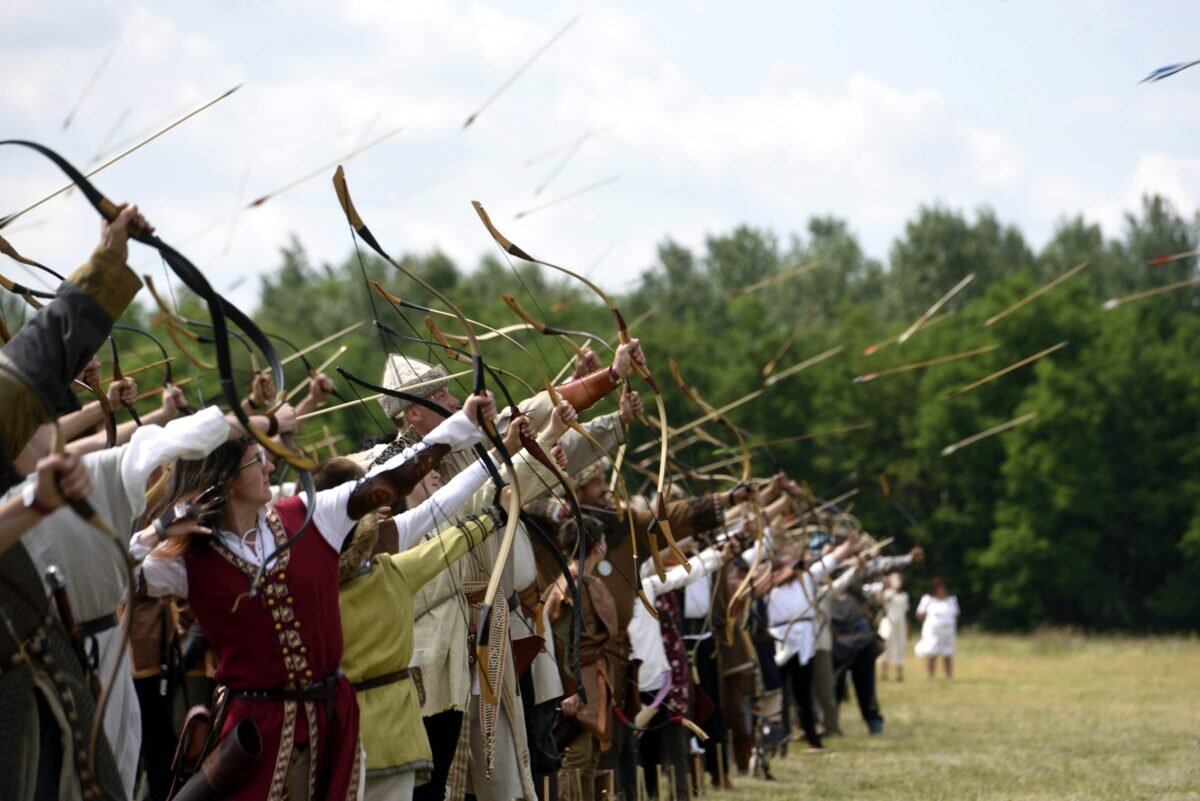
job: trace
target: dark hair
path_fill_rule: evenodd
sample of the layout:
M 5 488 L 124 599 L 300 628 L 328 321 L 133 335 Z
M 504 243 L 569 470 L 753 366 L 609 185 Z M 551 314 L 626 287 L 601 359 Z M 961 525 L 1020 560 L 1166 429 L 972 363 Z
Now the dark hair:
M 568 518 L 559 525 L 558 532 L 558 544 L 561 552 L 569 558 L 576 558 L 582 561 L 587 557 L 588 553 L 578 553 L 579 535 L 578 524 L 574 518 Z M 601 521 L 595 517 L 583 514 L 582 519 L 585 527 L 587 540 L 590 546 L 589 551 L 594 548 L 598 542 L 605 534 L 605 527 Z
M 321 491 L 335 487 L 345 483 L 358 480 L 364 477 L 366 472 L 359 464 L 346 457 L 334 457 L 321 462 L 313 471 L 312 475 L 316 491 Z
M 181 502 L 194 501 L 207 492 L 223 498 L 243 462 L 248 447 L 256 442 L 252 438 L 228 440 L 202 459 L 177 461 L 172 472 L 170 490 L 162 495 L 156 517 L 168 507 Z M 179 540 L 174 540 L 163 547 L 166 554 L 172 556 L 180 556 L 191 547 L 193 536 Z
M 943 578 L 939 576 L 935 576 L 931 581 L 930 588 L 931 593 L 935 594 L 940 590 L 944 592 L 947 591 L 947 587 Z

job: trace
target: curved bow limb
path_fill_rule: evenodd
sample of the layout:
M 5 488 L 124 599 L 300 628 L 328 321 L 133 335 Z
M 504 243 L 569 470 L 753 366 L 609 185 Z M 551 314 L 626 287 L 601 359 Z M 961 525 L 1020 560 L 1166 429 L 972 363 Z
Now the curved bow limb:
M 559 271 L 580 281 L 595 293 L 611 312 L 621 345 L 629 342 L 631 338 L 626 322 L 613 301 L 599 286 L 585 277 L 566 268 L 533 257 L 502 234 L 494 225 L 480 202 L 471 201 L 482 223 L 497 244 L 506 254 Z M 658 499 L 658 523 L 672 551 L 690 573 L 690 563 L 680 549 L 671 531 L 665 512 L 665 500 L 669 487 L 667 479 L 668 428 L 664 401 L 655 380 L 646 365 L 635 361 L 634 367 L 650 388 L 654 396 L 659 416 L 663 423 L 663 434 L 661 441 L 659 469 L 656 484 Z
M 339 165 L 333 178 L 334 187 L 340 204 L 349 223 L 359 237 L 379 255 L 445 305 L 459 320 L 468 338 L 474 366 L 474 394 L 482 394 L 485 390 L 483 359 L 473 329 L 458 307 L 442 293 L 386 253 L 358 214 L 349 195 L 343 168 Z M 480 613 L 478 649 L 486 666 L 489 654 L 491 619 L 491 611 L 515 538 L 521 501 L 519 484 L 514 483 L 509 494 L 508 517 L 496 560 L 485 591 Z M 490 421 L 482 421 L 486 433 L 509 470 L 510 477 L 515 475 L 511 458 Z M 481 697 L 493 705 L 497 702 L 500 688 L 492 686 L 486 671 L 480 670 Z
M 283 387 L 283 370 L 273 346 L 261 333 L 251 319 L 215 291 L 201 271 L 181 253 L 154 234 L 145 230 L 133 229 L 129 237 L 156 250 L 163 260 L 191 291 L 204 300 L 209 311 L 214 329 L 219 376 L 222 390 L 240 424 L 267 451 L 300 470 L 300 482 L 309 501 L 304 521 L 296 533 L 263 563 L 251 586 L 251 597 L 256 596 L 258 584 L 267 567 L 286 552 L 311 522 L 316 494 L 310 472 L 317 462 L 288 443 L 291 435 L 286 435 L 277 442 L 255 427 L 241 406 L 241 401 L 232 373 L 232 363 L 228 340 L 227 319 L 248 335 L 270 363 L 277 387 Z M 30 149 L 50 160 L 65 174 L 103 218 L 111 222 L 119 216 L 120 208 L 101 193 L 80 171 L 51 149 L 28 140 L 3 140 L 0 145 L 13 145 Z
M 115 382 L 124 380 L 125 376 L 121 368 L 119 354 L 115 338 L 110 334 L 108 338 L 112 360 L 112 380 Z M 136 426 L 141 427 L 143 423 L 133 403 L 123 401 L 122 400 L 122 404 L 129 414 Z
M 150 340 L 160 352 L 164 368 L 163 389 L 173 389 L 176 385 L 172 364 L 172 360 L 162 342 L 149 332 L 135 326 L 116 322 L 112 328 L 138 334 Z M 185 404 L 179 408 L 180 413 L 189 414 L 193 411 Z M 136 369 L 144 369 L 140 367 Z
M 696 390 L 685 382 L 674 358 L 668 358 L 668 365 L 673 378 L 685 397 L 697 404 L 706 413 L 716 413 L 718 420 L 725 424 L 734 436 L 742 453 L 742 468 L 741 483 L 749 482 L 752 471 L 752 453 L 739 427 L 702 398 Z M 751 500 L 751 507 L 759 524 L 759 530 L 756 538 L 757 546 L 753 560 L 742 580 L 730 596 L 727 605 L 725 640 L 727 645 L 732 645 L 737 622 L 733 614 L 734 607 L 745 593 L 749 590 L 754 574 L 760 563 L 765 549 L 765 536 L 767 524 L 763 511 L 757 500 Z
M 124 566 L 126 574 L 126 608 L 131 609 L 134 602 L 136 585 L 127 546 L 118 536 L 110 524 L 95 509 L 87 499 L 69 499 L 65 502 L 71 509 L 117 549 L 120 564 Z M 95 713 L 88 740 L 87 759 L 92 774 L 96 775 L 96 754 L 105 718 L 105 712 L 120 670 L 124 667 L 124 659 L 115 659 L 101 685 L 100 693 L 96 700 Z M 65 439 L 59 422 L 54 420 L 50 452 L 57 454 L 65 453 Z M 121 650 L 128 643 L 132 615 L 123 615 L 120 627 Z M 108 406 L 105 399 L 101 406 Z

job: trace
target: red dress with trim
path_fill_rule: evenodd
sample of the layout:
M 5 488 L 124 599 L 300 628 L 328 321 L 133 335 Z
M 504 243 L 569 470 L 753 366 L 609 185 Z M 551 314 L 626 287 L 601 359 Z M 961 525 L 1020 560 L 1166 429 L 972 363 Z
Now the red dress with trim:
M 338 599 L 338 554 L 311 522 L 307 531 L 273 565 L 262 583 L 258 600 L 248 598 L 249 583 L 258 569 L 212 538 L 185 554 L 190 603 L 216 657 L 216 681 L 235 690 L 298 690 L 324 681 L 338 670 L 344 647 Z M 325 701 L 265 700 L 231 697 L 221 733 L 226 736 L 243 718 L 253 717 L 263 738 L 263 754 L 246 786 L 228 798 L 243 801 L 275 800 L 282 798 L 293 746 L 307 743 L 311 753 L 310 798 L 316 799 L 318 770 L 322 771 L 328 799 L 356 799 L 360 772 L 358 707 L 349 681 L 340 676 L 328 721 Z M 268 507 L 267 518 L 277 548 L 304 523 L 305 507 L 300 498 L 288 498 Z

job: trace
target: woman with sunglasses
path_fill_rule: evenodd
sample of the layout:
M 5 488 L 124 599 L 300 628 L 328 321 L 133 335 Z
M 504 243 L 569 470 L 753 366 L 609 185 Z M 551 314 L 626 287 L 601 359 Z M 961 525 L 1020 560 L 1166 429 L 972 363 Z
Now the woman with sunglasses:
M 280 799 L 286 791 L 288 799 L 355 799 L 360 791 L 363 762 L 358 731 L 358 710 L 351 685 L 339 670 L 344 641 L 339 610 L 338 556 L 359 517 L 389 504 L 381 499 L 407 496 L 414 473 L 405 462 L 435 458 L 446 451 L 470 447 L 482 438 L 476 426 L 495 416 L 495 401 L 486 393 L 474 397 L 421 441 L 371 471 L 363 481 L 344 484 L 316 493 L 310 524 L 302 531 L 308 501 L 301 495 L 270 504 L 273 459 L 254 443 L 230 442 L 200 461 L 180 461 L 176 466 L 171 497 L 185 502 L 203 498 L 203 523 L 192 515 L 161 528 L 163 542 L 145 559 L 142 569 L 149 594 L 185 597 L 206 634 L 217 663 L 215 678 L 223 688 L 216 723 L 223 737 L 245 718 L 253 718 L 262 736 L 263 752 L 243 785 L 230 799 Z M 259 572 L 266 572 L 254 598 L 251 584 Z

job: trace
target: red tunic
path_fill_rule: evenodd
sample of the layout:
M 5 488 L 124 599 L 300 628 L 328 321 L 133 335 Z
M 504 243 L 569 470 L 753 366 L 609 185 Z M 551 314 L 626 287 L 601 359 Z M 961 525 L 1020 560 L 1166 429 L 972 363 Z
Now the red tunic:
M 306 532 L 276 561 L 262 583 L 260 597 L 252 602 L 247 595 L 250 581 L 257 569 L 212 538 L 185 556 L 190 605 L 209 640 L 217 661 L 215 677 L 220 684 L 239 690 L 299 689 L 322 681 L 336 672 L 344 650 L 338 598 L 338 555 L 312 523 Z M 316 800 L 316 772 L 325 769 L 326 753 L 332 754 L 326 780 L 329 800 L 357 798 L 360 769 L 358 707 L 349 681 L 341 676 L 333 706 L 333 732 L 324 713 L 325 701 L 230 699 L 222 731 L 222 737 L 246 716 L 255 719 L 263 739 L 263 754 L 249 783 L 230 799 L 253 801 L 281 799 L 283 792 L 293 745 L 308 743 L 311 750 L 310 797 Z M 268 509 L 267 518 L 278 548 L 303 522 L 306 508 L 299 498 L 289 498 Z

